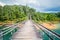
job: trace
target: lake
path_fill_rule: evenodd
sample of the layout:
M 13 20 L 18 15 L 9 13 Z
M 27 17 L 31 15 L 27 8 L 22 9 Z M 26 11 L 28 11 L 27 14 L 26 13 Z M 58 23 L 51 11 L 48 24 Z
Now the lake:
M 57 28 L 51 31 L 57 32 L 56 33 L 60 34 L 60 22 L 59 24 L 55 24 Z M 42 34 L 43 40 L 49 40 L 49 38 L 46 34 L 42 32 L 43 36 Z M 52 35 L 48 33 L 54 40 L 60 40 L 60 39 L 59 39 Z
M 54 31 L 59 34 L 60 34 L 60 22 L 59 24 L 55 24 L 57 27 L 58 28 L 51 31 Z M 3 37 L 3 40 L 10 40 L 10 39 L 12 35 L 10 33 L 6 35 Z M 43 40 L 49 40 L 49 38 L 45 33 L 41 31 L 42 36 Z M 52 35 L 48 33 L 54 40 L 59 40 L 59 39 Z

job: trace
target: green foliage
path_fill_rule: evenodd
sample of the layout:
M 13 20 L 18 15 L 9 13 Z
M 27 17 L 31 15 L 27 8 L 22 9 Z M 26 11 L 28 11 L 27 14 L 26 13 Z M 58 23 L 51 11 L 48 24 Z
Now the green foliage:
M 36 12 L 32 17 L 33 20 L 38 21 L 60 21 L 60 18 L 59 15 L 60 17 L 59 13 L 44 13 Z M 57 15 L 56 16 L 56 14 L 57 14 Z
M 56 13 L 57 17 L 59 17 L 60 19 L 60 12 Z
M 30 20 L 30 16 L 32 20 L 37 21 L 60 21 L 60 12 L 56 13 L 47 13 L 35 12 L 37 11 L 33 8 L 27 7 L 29 6 L 16 5 L 5 5 L 4 7 L 0 6 L 0 21 L 4 21 L 8 20 L 13 21 L 15 20 L 19 22 L 20 21 L 22 21 L 28 18 L 26 17 L 29 17 Z
M 17 20 L 21 21 L 27 19 L 25 18 L 26 16 L 25 10 L 27 9 L 23 9 L 26 7 L 21 5 L 19 5 L 21 6 L 17 5 L 6 5 L 3 7 L 0 6 L 0 21 L 4 21 L 8 20 L 12 21 L 17 19 Z

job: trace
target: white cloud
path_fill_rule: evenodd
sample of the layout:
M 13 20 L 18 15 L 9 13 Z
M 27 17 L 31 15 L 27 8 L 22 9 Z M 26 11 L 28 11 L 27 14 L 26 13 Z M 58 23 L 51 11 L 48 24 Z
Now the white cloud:
M 45 9 L 47 9 L 60 6 L 60 0 L 18 0 L 20 1 L 16 0 L 17 4 L 27 5 L 25 4 L 29 5 L 29 6 L 34 8 L 38 10 L 36 11 L 45 11 Z
M 48 8 L 59 7 L 60 7 L 60 0 L 10 0 L 10 3 L 7 1 L 6 0 L 7 4 L 11 4 L 9 3 L 13 4 L 12 3 L 17 5 L 21 4 L 22 5 L 27 5 L 25 4 L 29 5 L 29 6 L 34 8 L 40 11 L 43 11 Z M 5 5 L 5 4 L 0 2 L 0 4 Z
M 7 5 L 4 3 L 0 2 L 1 7 L 2 6 Z
M 26 4 L 24 5 L 28 4 L 26 5 L 32 4 L 36 4 L 37 2 L 37 0 L 15 0 L 15 3 L 20 4 Z

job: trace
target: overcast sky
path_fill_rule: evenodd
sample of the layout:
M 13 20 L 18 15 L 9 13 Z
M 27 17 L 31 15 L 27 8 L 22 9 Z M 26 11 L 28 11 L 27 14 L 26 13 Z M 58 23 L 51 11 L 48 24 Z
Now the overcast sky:
M 20 5 L 26 5 L 26 4 L 31 7 L 36 9 L 37 11 L 44 12 L 56 12 L 60 11 L 60 0 L 0 0 L 0 5 L 4 6 L 5 5 L 14 5 L 14 4 L 18 5 L 22 4 Z

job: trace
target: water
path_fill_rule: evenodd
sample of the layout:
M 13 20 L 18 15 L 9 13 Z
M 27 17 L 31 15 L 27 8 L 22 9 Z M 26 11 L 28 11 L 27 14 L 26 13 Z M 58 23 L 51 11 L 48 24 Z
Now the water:
M 12 35 L 19 29 L 17 28 L 16 28 L 11 32 L 10 32 L 6 35 L 3 36 L 3 40 L 11 40 Z
M 6 34 L 8 35 L 3 36 L 3 40 L 11 40 L 11 35 L 12 37 L 11 33 Z M 54 31 L 57 33 L 60 34 L 60 23 L 55 25 L 57 26 L 57 29 L 51 30 Z M 42 32 L 40 33 L 44 35 L 42 35 L 43 39 L 44 40 L 49 40 L 49 37 L 45 34 Z M 53 39 L 56 40 L 60 40 L 54 36 L 53 36 L 50 34 Z M 17 30 L 15 32 L 18 30 L 14 29 Z
M 53 31 L 57 32 L 59 35 L 60 33 L 60 23 L 55 25 L 57 26 L 57 29 Z
M 0 38 L 0 40 L 11 40 L 12 35 L 19 29 L 17 28 L 15 28 L 15 29 L 7 34 Z M 5 28 L 5 26 L 1 27 L 0 28 L 0 29 Z M 5 30 L 4 29 L 4 31 L 5 31 Z M 1 39 L 2 38 L 4 39 Z
M 58 28 L 51 31 L 53 31 L 59 34 L 60 34 L 60 22 L 59 24 L 55 24 L 57 27 Z M 45 33 L 42 35 L 43 39 L 44 40 L 49 40 L 49 38 Z M 60 39 L 59 39 L 56 37 L 48 33 L 54 40 L 60 40 Z M 42 33 L 43 33 L 43 32 L 42 31 Z

